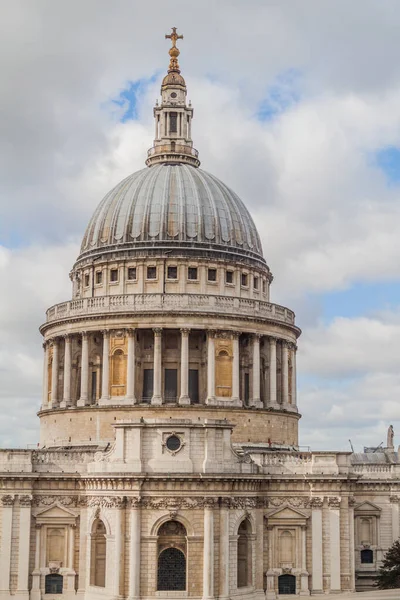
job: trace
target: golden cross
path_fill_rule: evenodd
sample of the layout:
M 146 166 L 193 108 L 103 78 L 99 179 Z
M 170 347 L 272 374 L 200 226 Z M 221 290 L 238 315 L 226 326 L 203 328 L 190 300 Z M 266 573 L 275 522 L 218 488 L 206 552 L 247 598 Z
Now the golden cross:
M 166 34 L 165 37 L 167 39 L 171 39 L 172 43 L 172 47 L 176 47 L 176 41 L 179 39 L 183 39 L 183 35 L 178 35 L 176 30 L 178 29 L 176 27 L 172 27 L 172 34 Z

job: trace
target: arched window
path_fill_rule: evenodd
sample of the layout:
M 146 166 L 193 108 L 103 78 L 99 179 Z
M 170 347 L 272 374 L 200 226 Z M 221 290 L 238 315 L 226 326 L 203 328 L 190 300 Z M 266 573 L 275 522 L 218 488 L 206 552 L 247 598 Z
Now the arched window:
M 48 574 L 45 578 L 45 594 L 63 594 L 63 576 L 59 574 Z
M 92 525 L 91 538 L 91 551 L 90 574 L 90 584 L 94 586 L 105 587 L 106 567 L 106 531 L 104 523 L 100 519 L 96 519 Z
M 248 519 L 244 519 L 240 525 L 238 531 L 237 554 L 237 588 L 246 587 L 252 585 L 252 564 L 251 541 L 251 525 Z
M 364 564 L 370 564 L 374 562 L 373 559 L 373 551 L 370 549 L 363 549 L 361 552 L 361 563 Z
M 126 371 L 126 362 L 124 353 L 121 349 L 117 349 L 112 356 L 112 368 L 111 387 L 112 385 L 111 394 L 113 396 L 121 396 L 125 395 Z
M 186 591 L 186 539 L 187 533 L 185 527 L 179 522 L 171 519 L 159 527 L 158 534 L 158 558 L 157 581 L 157 591 Z

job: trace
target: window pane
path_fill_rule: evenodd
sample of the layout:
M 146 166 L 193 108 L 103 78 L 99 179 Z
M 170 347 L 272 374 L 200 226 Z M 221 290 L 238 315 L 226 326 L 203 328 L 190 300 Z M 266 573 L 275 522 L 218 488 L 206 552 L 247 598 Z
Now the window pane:
M 227 271 L 226 274 L 226 283 L 232 284 L 233 282 L 233 271 Z
M 189 267 L 188 270 L 188 279 L 193 280 L 197 280 L 197 268 L 193 267 Z
M 136 267 L 129 267 L 128 270 L 128 280 L 136 280 Z
M 116 269 L 112 269 L 110 272 L 110 280 L 111 282 L 115 282 L 118 281 L 118 270 Z
M 214 283 L 217 279 L 217 270 L 215 269 L 208 269 L 208 281 L 213 281 Z
M 242 287 L 243 286 L 247 286 L 248 284 L 248 275 L 244 273 L 242 273 L 241 280 Z
M 175 112 L 171 112 L 170 115 L 170 133 L 176 133 L 177 131 L 177 113 Z
M 101 271 L 97 271 L 96 274 L 96 282 L 97 284 L 101 284 L 102 282 L 102 273 Z
M 170 279 L 177 279 L 177 267 L 175 266 L 168 266 L 167 271 L 167 278 Z
M 147 267 L 147 279 L 156 279 L 157 275 L 157 268 L 155 267 Z

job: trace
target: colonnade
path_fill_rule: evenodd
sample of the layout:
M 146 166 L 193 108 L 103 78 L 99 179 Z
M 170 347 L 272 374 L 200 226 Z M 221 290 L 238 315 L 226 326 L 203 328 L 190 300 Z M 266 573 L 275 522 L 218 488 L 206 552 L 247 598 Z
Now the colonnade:
M 260 334 L 249 333 L 252 345 L 250 353 L 252 365 L 249 384 L 251 392 L 245 403 L 251 407 L 296 410 L 296 345 L 286 340 Z M 210 405 L 243 406 L 245 401 L 241 396 L 241 348 L 240 344 L 241 332 L 207 330 L 207 341 L 206 362 L 207 378 L 205 404 Z M 72 366 L 72 335 L 81 337 L 81 372 L 79 397 L 76 402 L 76 406 L 83 407 L 92 403 L 89 397 L 89 352 L 90 334 L 85 331 L 78 334 L 64 334 L 64 346 L 63 385 L 59 386 L 60 350 L 61 337 L 55 337 L 44 344 L 45 353 L 43 383 L 43 408 L 65 408 L 73 405 L 71 390 Z M 125 393 L 124 397 L 112 398 L 110 392 L 110 342 L 111 330 L 102 330 L 101 396 L 98 400 L 99 405 L 122 403 L 127 404 L 141 403 L 141 395 L 136 388 L 136 371 L 138 363 L 136 333 L 144 330 L 128 329 L 123 333 L 126 337 L 126 354 Z M 153 394 L 150 400 L 152 405 L 162 405 L 164 401 L 162 388 L 163 360 L 163 328 L 153 328 Z M 230 397 L 219 397 L 217 393 L 217 358 L 216 341 L 222 337 L 228 341 L 231 355 L 229 359 L 231 363 L 230 390 Z M 176 401 L 181 405 L 191 404 L 189 389 L 189 377 L 190 357 L 189 344 L 190 328 L 181 328 L 180 333 L 180 394 Z M 261 396 L 261 379 L 265 374 L 261 367 L 261 356 L 260 345 L 262 341 L 268 344 L 268 376 L 264 381 L 264 400 Z M 279 361 L 277 350 L 279 346 Z M 51 369 L 47 366 L 51 363 Z

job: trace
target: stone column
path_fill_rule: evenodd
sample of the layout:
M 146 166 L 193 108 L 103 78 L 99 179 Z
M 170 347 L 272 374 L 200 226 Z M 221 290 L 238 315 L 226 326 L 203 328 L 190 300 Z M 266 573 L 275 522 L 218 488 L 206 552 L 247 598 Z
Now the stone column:
M 350 540 L 349 517 L 349 500 L 348 496 L 343 496 L 340 505 L 340 548 L 341 570 L 341 591 L 351 591 L 351 574 L 350 547 L 351 545 Z
M 220 541 L 219 550 L 220 554 L 219 569 L 219 586 L 220 590 L 219 595 L 220 600 L 228 599 L 230 595 L 230 582 L 229 578 L 230 572 L 230 560 L 229 553 L 230 549 L 229 520 L 230 501 L 229 498 L 221 498 L 220 515 Z
M 285 340 L 282 343 L 282 403 L 285 408 L 287 407 L 289 401 L 288 386 L 289 382 L 288 371 L 288 361 L 289 357 L 288 352 L 288 344 Z
M 213 510 L 214 502 L 206 502 L 204 512 L 204 543 L 203 566 L 203 600 L 214 598 L 214 527 Z
M 270 336 L 269 341 L 270 346 L 269 375 L 269 395 L 268 406 L 275 408 L 277 407 L 277 387 L 276 374 L 277 370 L 276 347 L 276 338 Z
M 181 388 L 180 393 L 179 404 L 184 405 L 190 405 L 189 388 L 189 337 L 190 329 L 181 329 Z
M 135 352 L 135 336 L 136 334 L 135 329 L 128 329 L 127 336 L 128 334 L 128 348 L 127 371 L 127 376 L 126 399 L 133 404 L 136 404 L 135 389 L 135 359 L 136 361 Z
M 30 547 L 31 515 L 31 503 L 32 499 L 30 495 L 21 495 L 19 498 L 20 511 L 19 522 L 18 547 L 18 570 L 17 593 L 18 597 L 20 598 L 24 596 L 29 597 L 28 586 L 29 567 Z
M 102 394 L 101 398 L 100 403 L 106 403 L 110 399 L 109 388 L 109 357 L 110 339 L 110 335 L 109 331 L 105 330 L 103 332 L 103 346 L 102 369 Z
M 275 600 L 277 595 L 276 594 L 275 586 L 276 572 L 274 568 L 273 543 L 274 532 L 272 526 L 268 526 L 267 531 L 268 529 L 268 570 L 266 574 L 267 578 L 266 600 Z
M 256 539 L 255 543 L 256 547 L 255 552 L 255 579 L 254 583 L 255 585 L 256 595 L 261 598 L 265 595 L 263 594 L 264 580 L 263 562 L 264 554 L 264 517 L 263 500 L 256 510 L 255 518 L 256 534 Z
M 53 341 L 53 346 L 52 369 L 51 392 L 51 407 L 53 408 L 57 406 L 58 402 L 58 385 L 59 363 L 59 342 L 56 337 Z
M 88 563 L 88 559 L 90 555 L 90 545 L 91 541 L 90 532 L 88 532 L 87 513 L 88 510 L 84 504 L 80 510 L 80 520 L 79 543 L 79 572 L 77 596 L 81 598 L 85 597 L 88 582 L 87 569 L 89 567 Z
M 122 553 L 122 533 L 121 529 L 122 519 L 122 501 L 120 502 L 117 498 L 117 505 L 114 509 L 114 521 L 115 525 L 114 536 L 114 559 L 113 580 L 112 585 L 114 598 L 119 598 L 120 594 L 121 567 L 122 559 L 121 560 Z
M 292 405 L 293 409 L 297 409 L 297 374 L 296 361 L 297 347 L 294 343 L 292 349 L 292 372 L 291 387 L 291 391 Z
M 263 407 L 260 396 L 260 335 L 256 333 L 253 337 L 253 366 L 252 370 L 253 388 L 252 398 L 250 400 L 250 406 L 261 408 Z
M 74 559 L 74 555 L 75 533 L 75 525 L 70 525 L 68 531 L 68 546 L 67 567 L 70 572 L 63 576 L 66 580 L 66 584 L 65 589 L 70 593 L 75 593 L 75 582 Z
M 77 403 L 78 406 L 85 406 L 89 404 L 89 340 L 87 332 L 82 332 L 82 341 L 81 364 L 81 378 L 80 397 Z
M 341 573 L 340 550 L 340 498 L 333 497 L 328 499 L 329 511 L 329 519 L 330 541 L 329 545 L 330 563 L 330 588 L 331 592 L 340 592 L 341 588 Z
M 40 545 L 41 533 L 41 525 L 36 525 L 35 532 L 36 530 L 35 541 L 35 552 L 34 569 L 32 573 L 32 588 L 30 594 L 30 600 L 41 600 L 40 581 L 40 553 L 41 549 Z
M 209 330 L 207 334 L 207 396 L 206 403 L 211 404 L 215 403 L 215 332 L 210 330 Z
M 64 337 L 65 344 L 64 361 L 64 371 L 63 394 L 63 398 L 60 406 L 64 408 L 71 405 L 71 337 L 67 333 Z
M 43 382 L 43 388 L 42 405 L 42 409 L 47 409 L 49 400 L 49 379 L 48 374 L 49 352 L 49 344 L 46 342 L 43 343 L 44 355 L 44 359 Z
M 393 543 L 399 539 L 399 502 L 400 498 L 392 495 L 389 499 L 391 506 L 392 528 L 392 541 Z
M 10 599 L 10 580 L 11 558 L 12 530 L 14 496 L 10 495 L 3 495 L 0 500 L 2 505 L 1 518 L 0 560 L 0 598 L 2 597 L 6 599 Z
M 140 498 L 132 498 L 129 499 L 131 507 L 130 514 L 130 548 L 129 571 L 129 600 L 138 600 L 140 597 L 140 571 L 141 567 L 140 554 L 141 530 L 141 519 Z
M 349 543 L 350 565 L 350 587 L 352 592 L 355 591 L 355 543 L 354 520 L 354 506 L 356 503 L 354 497 L 349 497 L 349 509 L 348 513 L 349 523 Z
M 313 594 L 319 594 L 323 593 L 323 546 L 322 523 L 322 509 L 323 503 L 321 498 L 313 497 L 310 502 L 312 509 L 311 521 L 312 529 L 312 590 Z
M 154 347 L 153 384 L 153 396 L 151 400 L 152 405 L 162 405 L 162 328 L 154 328 Z
M 233 352 L 232 385 L 232 395 L 231 399 L 235 404 L 239 405 L 243 404 L 240 401 L 240 347 L 239 340 L 241 334 L 238 332 L 233 332 Z
M 306 541 L 307 527 L 302 525 L 301 530 L 301 570 L 300 593 L 301 596 L 306 596 L 310 595 L 308 583 L 307 560 L 307 546 Z

